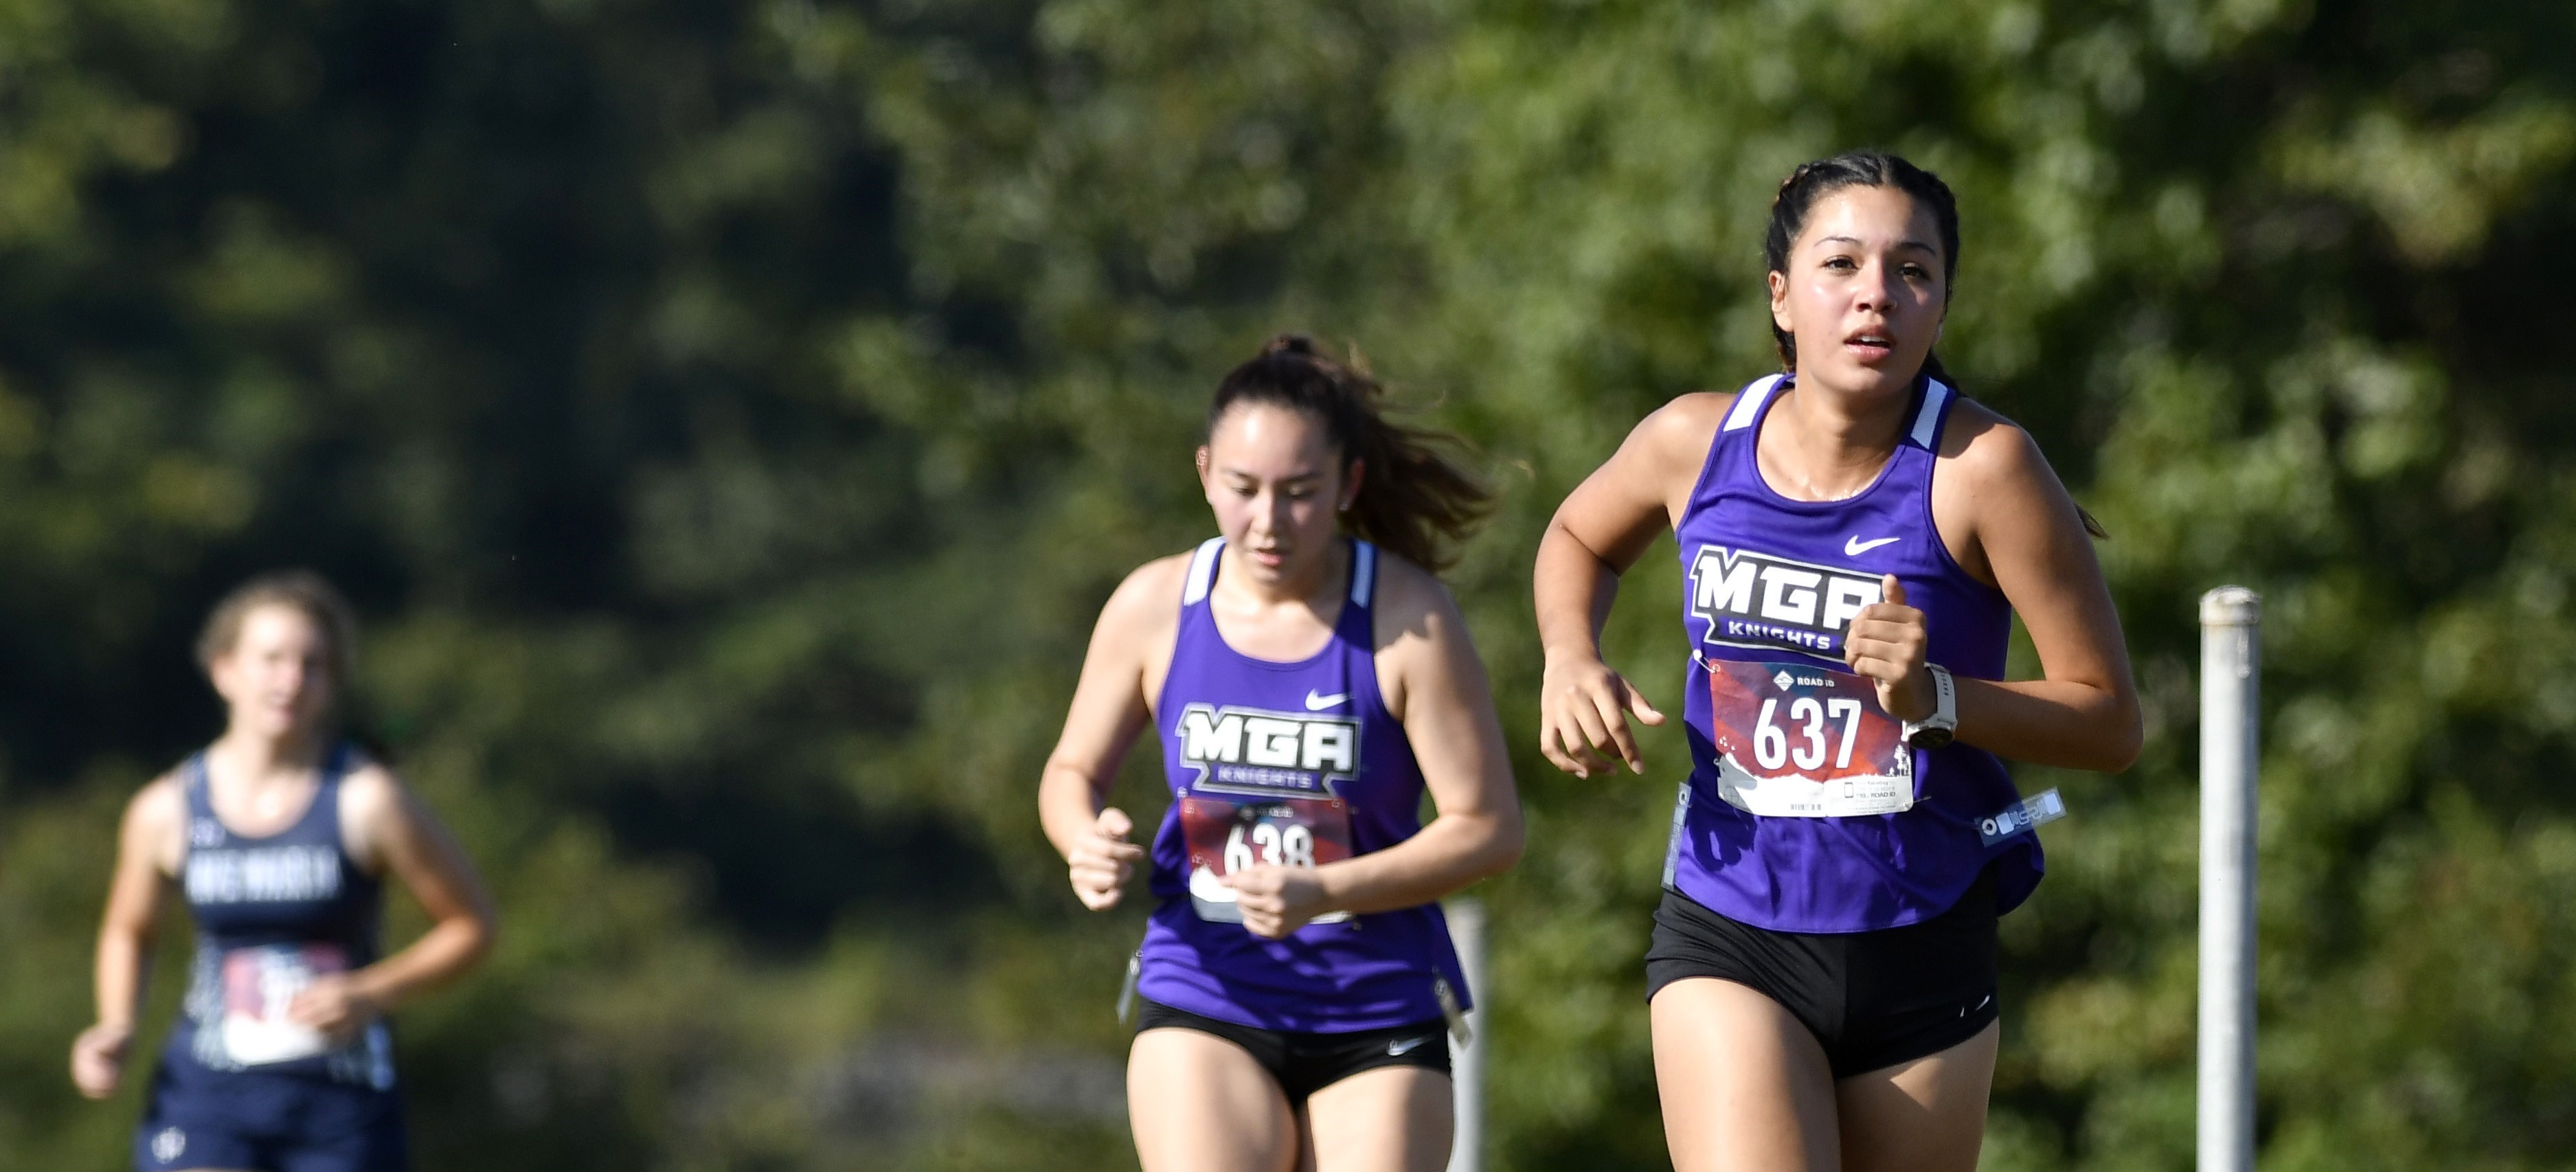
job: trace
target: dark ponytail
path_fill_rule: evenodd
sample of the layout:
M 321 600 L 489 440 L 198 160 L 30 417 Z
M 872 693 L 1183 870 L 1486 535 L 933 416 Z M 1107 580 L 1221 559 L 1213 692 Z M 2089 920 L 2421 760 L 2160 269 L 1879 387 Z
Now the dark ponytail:
M 1788 273 L 1792 249 L 1816 202 L 1832 192 L 1851 187 L 1882 187 L 1900 190 L 1932 214 L 1942 253 L 1945 307 L 1954 290 L 1960 249 L 1960 222 L 1954 193 L 1937 175 L 1889 152 L 1855 151 L 1799 165 L 1780 186 L 1767 223 L 1764 248 L 1767 272 Z M 1796 368 L 1794 336 L 1774 321 L 1771 328 L 1783 369 L 1794 374 Z M 1947 373 L 1935 352 L 1927 351 L 1921 373 L 1957 389 L 1958 381 Z M 2088 511 L 2076 506 L 2086 532 L 2096 538 L 2107 538 L 2107 532 Z
M 1299 411 L 1322 422 L 1347 471 L 1354 461 L 1365 465 L 1359 493 L 1343 517 L 1346 530 L 1435 573 L 1455 563 L 1454 544 L 1466 538 L 1493 507 L 1493 492 L 1443 452 L 1461 445 L 1451 434 L 1394 424 L 1384 417 L 1384 391 L 1355 351 L 1347 364 L 1325 356 L 1303 335 L 1283 334 L 1270 339 L 1256 356 L 1233 369 L 1221 380 L 1208 411 L 1206 430 L 1211 435 L 1228 410 L 1241 403 L 1270 403 Z

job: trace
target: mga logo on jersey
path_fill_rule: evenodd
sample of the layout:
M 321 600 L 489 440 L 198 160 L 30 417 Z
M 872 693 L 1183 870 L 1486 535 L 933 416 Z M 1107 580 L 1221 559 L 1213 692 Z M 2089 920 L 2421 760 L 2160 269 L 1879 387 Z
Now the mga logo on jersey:
M 1816 655 L 1839 656 L 1843 633 L 1859 610 L 1882 599 L 1880 578 L 1759 553 L 1710 545 L 1701 547 L 1691 563 L 1689 613 L 1708 624 L 1704 640 L 1713 645 L 1790 649 Z
M 1192 788 L 1203 791 L 1268 797 L 1333 795 L 1338 792 L 1335 783 L 1355 775 L 1360 750 L 1358 721 L 1351 719 L 1191 703 L 1182 712 L 1178 728 L 1182 762 L 1200 769 Z

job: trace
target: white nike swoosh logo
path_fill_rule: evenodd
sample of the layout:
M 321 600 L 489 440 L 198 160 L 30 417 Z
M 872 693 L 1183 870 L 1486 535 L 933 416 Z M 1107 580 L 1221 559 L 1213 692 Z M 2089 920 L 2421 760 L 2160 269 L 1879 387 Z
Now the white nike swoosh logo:
M 1846 556 L 1857 556 L 1875 548 L 1902 540 L 1902 537 L 1888 537 L 1862 542 L 1856 535 L 1847 539 L 1845 550 Z
M 1410 1039 L 1390 1042 L 1387 1048 L 1387 1055 L 1392 1056 L 1401 1056 L 1410 1052 L 1430 1040 L 1429 1035 Z
M 1304 700 L 1305 708 L 1310 711 L 1318 711 L 1341 705 L 1349 699 L 1349 693 L 1339 693 L 1323 695 L 1311 688 Z

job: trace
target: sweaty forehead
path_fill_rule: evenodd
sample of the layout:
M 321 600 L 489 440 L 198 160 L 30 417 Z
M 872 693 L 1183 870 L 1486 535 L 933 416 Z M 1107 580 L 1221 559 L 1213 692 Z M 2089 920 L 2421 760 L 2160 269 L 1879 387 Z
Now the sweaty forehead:
M 1899 188 L 1878 186 L 1850 186 L 1827 193 L 1810 206 L 1798 245 L 1803 249 L 1830 241 L 1856 243 L 1862 246 L 1919 249 L 1938 256 L 1941 250 L 1938 225 L 1932 211 Z
M 1249 402 L 1227 409 L 1209 436 L 1211 465 L 1220 472 L 1238 472 L 1270 478 L 1320 474 L 1331 466 L 1332 444 L 1325 423 L 1306 412 L 1276 403 Z

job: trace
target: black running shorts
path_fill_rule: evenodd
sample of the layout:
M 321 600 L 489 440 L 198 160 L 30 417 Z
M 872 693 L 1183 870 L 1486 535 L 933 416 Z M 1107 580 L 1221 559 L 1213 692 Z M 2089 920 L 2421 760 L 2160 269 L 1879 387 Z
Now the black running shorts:
M 1838 1079 L 1930 1056 L 1971 1038 L 1997 1018 L 1997 915 L 1991 875 L 1979 879 L 1952 909 L 1927 921 L 1896 928 L 1847 934 L 1812 934 L 1775 931 L 1735 922 L 1668 888 L 1656 913 L 1646 967 L 1649 998 L 1679 979 L 1716 978 L 1751 987 L 1786 1008 L 1817 1039 Z
M 1230 1041 L 1245 1050 L 1277 1081 L 1291 1106 L 1301 1106 L 1312 1093 L 1350 1076 L 1381 1067 L 1412 1066 L 1450 1073 L 1451 1060 L 1445 1023 L 1439 1019 L 1399 1028 L 1337 1033 L 1289 1032 L 1246 1026 L 1194 1014 L 1144 998 L 1138 1022 L 1137 1032 L 1161 1028 L 1187 1029 Z

